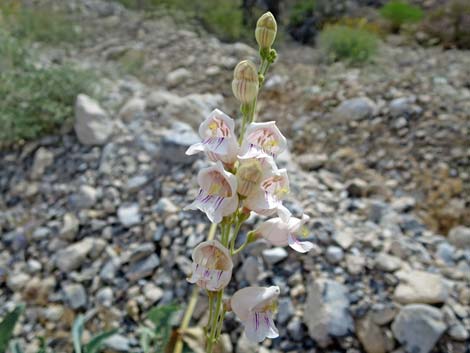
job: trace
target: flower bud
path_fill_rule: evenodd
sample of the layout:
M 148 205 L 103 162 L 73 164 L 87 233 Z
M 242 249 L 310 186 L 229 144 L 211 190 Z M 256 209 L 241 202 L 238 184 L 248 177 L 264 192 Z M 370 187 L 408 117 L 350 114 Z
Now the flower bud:
M 277 31 L 277 24 L 275 18 L 271 12 L 267 12 L 258 19 L 256 28 L 255 33 L 256 40 L 258 44 L 261 49 L 270 49 L 275 39 Z
M 256 97 L 258 93 L 259 85 L 258 73 L 256 67 L 251 61 L 245 60 L 239 63 L 235 68 L 234 73 L 234 78 L 232 82 L 232 89 L 235 96 L 240 102 L 245 103 L 251 103 Z

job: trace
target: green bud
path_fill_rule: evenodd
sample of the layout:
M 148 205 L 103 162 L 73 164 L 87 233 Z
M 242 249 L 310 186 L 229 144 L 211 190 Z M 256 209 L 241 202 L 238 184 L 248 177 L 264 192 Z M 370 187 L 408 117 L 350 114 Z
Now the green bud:
M 258 94 L 259 87 L 258 74 L 257 70 L 254 64 L 251 61 L 245 60 L 239 63 L 235 68 L 234 73 L 234 78 L 232 82 L 232 90 L 236 98 L 242 103 L 251 103 L 255 99 Z
M 277 24 L 275 18 L 271 12 L 267 12 L 258 19 L 256 28 L 255 33 L 256 40 L 260 48 L 264 49 L 265 48 L 270 49 L 275 39 L 277 31 Z

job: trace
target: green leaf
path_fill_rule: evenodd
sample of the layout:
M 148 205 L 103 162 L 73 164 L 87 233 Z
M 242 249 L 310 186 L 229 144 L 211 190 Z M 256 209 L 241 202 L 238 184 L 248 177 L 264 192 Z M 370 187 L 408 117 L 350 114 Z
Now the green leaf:
M 144 326 L 140 326 L 142 327 L 139 327 L 138 332 L 140 336 L 140 347 L 144 353 L 151 353 L 151 344 L 152 342 L 155 338 L 155 333 L 149 328 Z
M 170 305 L 161 306 L 152 308 L 148 314 L 148 316 L 149 320 L 153 322 L 157 328 L 157 330 L 159 326 L 163 326 L 168 325 L 172 315 L 177 311 L 179 310 L 179 306 L 174 304 L 168 304 Z
M 10 347 L 10 349 L 11 353 L 23 353 L 23 351 L 18 341 L 13 341 L 15 342 L 11 342 Z
M 85 321 L 85 319 L 83 315 L 79 315 L 74 322 L 72 328 L 72 339 L 73 341 L 74 353 L 82 353 L 82 351 L 81 346 L 82 348 L 81 342 Z
M 148 315 L 149 320 L 155 325 L 154 330 L 154 349 L 158 352 L 163 352 L 170 338 L 172 330 L 171 323 L 171 319 L 174 313 L 179 310 L 179 306 L 174 304 L 168 304 L 170 305 L 161 306 L 151 309 Z
M 3 320 L 0 324 L 0 353 L 4 353 L 12 336 L 15 325 L 19 319 L 19 318 L 24 310 L 24 305 L 18 305 L 14 310 L 7 314 Z
M 44 337 L 39 337 L 38 339 L 40 342 L 40 347 L 37 353 L 47 353 L 47 348 L 46 341 Z
M 98 353 L 105 340 L 118 332 L 118 329 L 114 329 L 104 332 L 103 332 L 93 337 L 88 343 L 85 347 L 85 352 L 88 353 Z

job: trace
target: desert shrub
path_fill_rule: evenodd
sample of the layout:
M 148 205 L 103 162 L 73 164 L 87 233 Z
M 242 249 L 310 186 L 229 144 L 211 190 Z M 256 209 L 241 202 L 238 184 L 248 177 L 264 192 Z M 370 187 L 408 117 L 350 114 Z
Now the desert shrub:
M 0 30 L 0 94 L 1 98 L 0 103 L 0 145 L 5 145 L 20 140 L 33 139 L 56 130 L 68 119 L 72 116 L 75 98 L 80 93 L 90 91 L 92 79 L 91 75 L 66 65 L 47 67 L 38 67 L 34 64 L 33 54 L 27 48 L 28 44 Z
M 77 41 L 81 36 L 79 28 L 63 13 L 53 11 L 40 8 L 25 8 L 20 5 L 18 1 L 10 0 L 4 2 L 0 2 L 0 11 L 2 19 L 0 22 L 0 26 L 9 31 L 14 36 L 21 39 L 49 43 L 49 44 L 68 43 Z
M 361 29 L 374 34 L 381 36 L 384 34 L 380 24 L 379 24 L 368 19 L 363 17 L 364 18 L 347 17 L 343 17 L 338 21 L 334 24 L 344 26 L 356 29 Z
M 423 17 L 423 11 L 419 7 L 412 5 L 400 0 L 391 0 L 381 8 L 380 11 L 381 16 L 387 20 L 390 24 L 392 32 L 398 32 L 403 24 L 419 22 Z
M 376 53 L 378 44 L 378 39 L 377 35 L 360 28 L 353 28 L 342 25 L 333 25 L 331 26 L 326 26 L 324 30 L 320 33 L 318 40 L 319 47 L 323 52 L 328 60 L 332 61 L 339 60 L 344 60 L 354 64 L 362 63 L 367 61 Z
M 447 4 L 443 5 L 429 14 L 422 26 L 422 30 L 430 36 L 439 40 L 440 43 L 447 47 L 455 47 L 463 49 L 470 49 L 470 2 L 467 0 L 454 0 Z
M 307 17 L 311 16 L 314 10 L 315 6 L 315 0 L 302 0 L 295 3 L 290 10 L 289 17 L 289 26 L 295 26 L 299 25 L 303 23 Z
M 232 41 L 246 37 L 247 32 L 247 28 L 244 23 L 241 1 L 235 0 L 204 0 L 198 1 L 176 0 L 119 0 L 120 3 L 129 8 L 150 11 L 164 8 L 170 11 L 179 21 L 196 20 L 205 28 L 223 40 Z M 183 18 L 180 13 L 184 14 Z

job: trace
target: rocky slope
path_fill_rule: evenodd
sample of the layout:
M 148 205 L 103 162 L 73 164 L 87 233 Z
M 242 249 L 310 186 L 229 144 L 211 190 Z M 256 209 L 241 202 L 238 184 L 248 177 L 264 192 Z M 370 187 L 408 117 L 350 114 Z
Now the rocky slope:
M 309 238 L 317 246 L 304 256 L 257 241 L 240 256 L 229 293 L 237 287 L 255 283 L 280 285 L 282 292 L 277 320 L 281 338 L 267 342 L 259 349 L 245 341 L 237 320 L 229 314 L 225 327 L 231 342 L 227 349 L 236 352 L 420 352 L 467 353 L 470 349 L 470 229 L 462 224 L 468 220 L 468 188 L 469 53 L 413 48 L 387 43 L 376 63 L 361 69 L 314 63 L 315 50 L 285 44 L 265 88 L 259 108 L 260 119 L 276 119 L 291 139 L 291 154 L 282 155 L 281 162 L 289 170 L 292 190 L 286 205 L 296 214 L 309 213 Z M 240 59 L 254 56 L 254 51 L 242 43 L 225 44 L 187 28 L 177 28 L 169 17 L 146 18 L 109 3 L 92 0 L 69 2 L 70 10 L 97 34 L 74 48 L 45 51 L 44 60 L 68 60 L 103 71 L 108 78 L 102 84 L 102 106 L 83 96 L 77 99 L 75 127 L 65 135 L 47 137 L 14 150 L 0 152 L 2 169 L 0 173 L 0 315 L 21 300 L 29 305 L 17 333 L 27 344 L 30 353 L 36 344 L 34 334 L 48 337 L 49 346 L 56 352 L 71 351 L 67 334 L 75 314 L 83 311 L 90 318 L 89 331 L 106 326 L 121 327 L 120 334 L 107 343 L 111 352 L 138 351 L 137 324 L 152 305 L 186 301 L 191 287 L 184 279 L 189 274 L 191 249 L 205 238 L 209 226 L 203 214 L 181 210 L 196 194 L 195 174 L 208 161 L 183 155 L 186 148 L 198 138 L 193 128 L 216 106 L 235 116 L 237 107 L 230 95 L 231 70 Z M 143 58 L 141 69 L 132 76 L 122 74 L 122 57 Z M 195 323 L 203 321 L 207 305 L 202 296 L 195 314 Z M 435 216 L 437 212 L 447 211 L 448 217 Z M 443 199 L 437 208 L 429 202 Z

